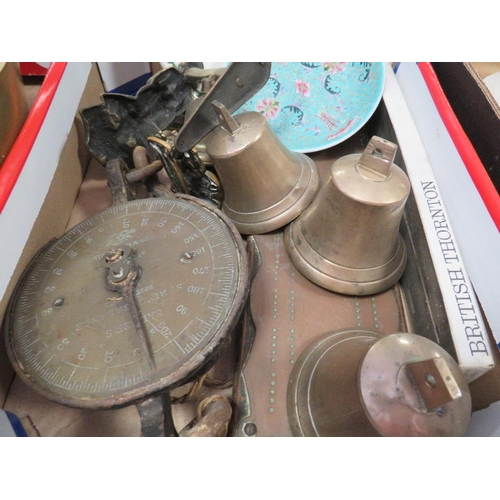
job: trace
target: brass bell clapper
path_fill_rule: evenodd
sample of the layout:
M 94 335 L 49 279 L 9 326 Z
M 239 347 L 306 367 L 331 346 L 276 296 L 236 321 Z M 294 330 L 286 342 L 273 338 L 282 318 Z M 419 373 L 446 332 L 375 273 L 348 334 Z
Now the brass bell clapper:
M 263 116 L 256 112 L 243 112 L 233 117 L 221 102 L 213 101 L 212 105 L 216 111 L 220 124 L 208 137 L 206 143 L 207 153 L 211 159 L 224 190 L 225 196 L 222 209 L 242 234 L 250 235 L 266 233 L 283 227 L 298 216 L 313 200 L 320 186 L 319 174 L 315 163 L 305 154 L 293 152 L 284 146 L 271 129 Z
M 406 248 L 399 229 L 405 203 L 410 191 L 410 183 L 405 173 L 393 162 L 397 149 L 397 145 L 374 135 L 362 154 L 346 155 L 332 164 L 330 176 L 311 205 L 285 229 L 285 247 L 295 267 L 306 277 L 318 285 L 338 293 L 352 295 L 368 295 L 383 291 L 398 281 L 405 269 L 407 257 Z

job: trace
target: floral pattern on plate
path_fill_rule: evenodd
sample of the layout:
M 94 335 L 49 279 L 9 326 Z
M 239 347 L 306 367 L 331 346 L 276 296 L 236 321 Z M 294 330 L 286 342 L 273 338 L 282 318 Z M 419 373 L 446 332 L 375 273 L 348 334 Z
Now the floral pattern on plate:
M 319 151 L 340 143 L 353 135 L 365 124 L 375 111 L 382 97 L 385 79 L 384 62 L 273 62 L 270 76 L 265 86 L 251 99 L 244 104 L 236 113 L 247 111 L 256 111 L 266 117 L 271 128 L 285 145 L 293 151 L 305 153 Z

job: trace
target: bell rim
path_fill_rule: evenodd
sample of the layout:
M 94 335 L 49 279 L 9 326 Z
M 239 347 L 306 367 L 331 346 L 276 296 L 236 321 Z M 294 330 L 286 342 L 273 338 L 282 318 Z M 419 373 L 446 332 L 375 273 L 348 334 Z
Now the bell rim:
M 407 249 L 403 238 L 400 234 L 398 240 L 399 245 L 392 258 L 380 266 L 371 268 L 357 269 L 349 268 L 325 259 L 307 244 L 307 240 L 301 237 L 305 244 L 300 246 L 306 251 L 301 251 L 296 243 L 296 237 L 300 229 L 300 221 L 293 220 L 284 232 L 284 242 L 287 253 L 296 269 L 309 280 L 321 287 L 340 294 L 355 296 L 361 296 L 370 295 L 382 292 L 394 285 L 401 277 L 405 271 L 407 260 Z M 371 275 L 375 274 L 373 270 L 383 270 L 388 269 L 382 278 L 374 279 L 366 279 Z M 323 259 L 326 272 L 315 267 L 311 261 Z M 346 271 L 352 274 L 353 279 L 341 278 Z
M 284 198 L 277 203 L 271 206 L 255 212 L 238 212 L 223 204 L 222 210 L 229 217 L 240 233 L 248 235 L 257 234 L 264 234 L 281 228 L 285 226 L 295 219 L 311 204 L 320 188 L 320 179 L 317 167 L 313 160 L 305 155 L 300 155 L 303 157 L 302 170 L 296 184 Z

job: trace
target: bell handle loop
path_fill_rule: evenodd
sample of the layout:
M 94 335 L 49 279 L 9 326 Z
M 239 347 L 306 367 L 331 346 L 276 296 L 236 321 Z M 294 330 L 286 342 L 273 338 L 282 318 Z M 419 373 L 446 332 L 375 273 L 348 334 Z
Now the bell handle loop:
M 212 105 L 216 113 L 219 120 L 221 126 L 232 135 L 233 135 L 239 130 L 240 126 L 236 120 L 232 116 L 224 105 L 215 99 L 212 103 Z
M 431 358 L 432 359 L 410 362 L 404 365 L 405 371 L 415 390 L 419 397 L 420 402 L 422 406 L 420 409 L 426 412 L 432 412 L 457 399 L 462 396 L 462 392 L 446 361 L 441 357 Z
M 391 167 L 394 161 L 397 150 L 397 145 L 377 136 L 373 136 L 361 156 L 356 166 L 357 169 L 365 169 L 369 171 L 384 180 L 389 177 Z

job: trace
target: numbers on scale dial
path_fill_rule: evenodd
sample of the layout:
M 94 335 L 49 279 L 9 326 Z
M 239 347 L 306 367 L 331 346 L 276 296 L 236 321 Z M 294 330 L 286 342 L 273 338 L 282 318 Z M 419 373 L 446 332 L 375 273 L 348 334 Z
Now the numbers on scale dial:
M 234 305 L 239 283 L 239 256 L 233 235 L 214 212 L 201 208 L 196 204 L 167 199 L 151 199 L 137 201 L 113 207 L 73 228 L 42 255 L 33 268 L 21 290 L 14 314 L 15 319 L 10 337 L 18 363 L 36 383 L 48 389 L 71 393 L 73 398 L 106 397 L 118 390 L 125 390 L 162 376 L 182 366 L 194 350 L 204 348 L 216 334 Z M 135 288 L 135 299 L 142 323 L 153 348 L 157 370 L 151 373 L 134 330 L 134 325 L 125 302 L 105 286 L 106 270 L 102 262 L 105 252 L 126 245 L 132 249 L 132 257 L 141 269 Z

